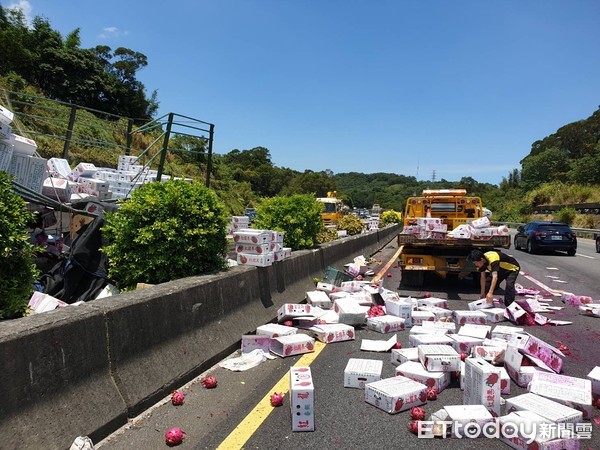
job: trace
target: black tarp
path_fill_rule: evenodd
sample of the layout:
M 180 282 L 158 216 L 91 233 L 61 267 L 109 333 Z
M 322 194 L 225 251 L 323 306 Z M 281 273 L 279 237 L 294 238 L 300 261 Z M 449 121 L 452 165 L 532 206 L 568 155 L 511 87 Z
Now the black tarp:
M 77 237 L 73 240 L 68 256 L 55 265 L 52 269 L 40 278 L 43 292 L 70 304 L 80 301 L 87 301 L 95 299 L 102 290 L 108 283 L 107 275 L 108 271 L 108 258 L 104 253 L 100 252 L 100 248 L 108 243 L 102 237 L 101 229 L 105 223 L 105 219 L 100 215 L 79 230 Z

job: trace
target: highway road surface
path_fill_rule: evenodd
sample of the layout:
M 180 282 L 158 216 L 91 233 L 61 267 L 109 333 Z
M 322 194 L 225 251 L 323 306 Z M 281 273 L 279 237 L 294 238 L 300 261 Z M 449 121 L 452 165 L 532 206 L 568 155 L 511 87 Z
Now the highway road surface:
M 234 372 L 216 366 L 207 371 L 218 379 L 217 389 L 205 389 L 200 380 L 204 375 L 180 388 L 186 396 L 184 405 L 176 407 L 166 398 L 95 446 L 104 450 L 135 449 L 161 449 L 166 447 L 164 437 L 169 427 L 179 427 L 185 431 L 185 440 L 176 448 L 187 449 L 418 449 L 441 449 L 510 448 L 496 439 L 420 439 L 408 431 L 410 411 L 391 415 L 365 402 L 363 390 L 343 387 L 343 372 L 349 358 L 383 360 L 382 378 L 395 376 L 395 367 L 391 362 L 389 352 L 367 352 L 359 350 L 363 339 L 385 340 L 392 336 L 357 328 L 355 340 L 328 344 L 317 343 L 314 353 L 268 360 L 248 371 Z M 574 322 L 564 326 L 530 326 L 525 330 L 555 346 L 564 345 L 567 349 L 562 374 L 583 378 L 600 362 L 600 318 L 578 315 L 577 307 L 563 305 L 559 291 L 566 291 L 600 300 L 600 254 L 595 253 L 593 241 L 580 239 L 577 256 L 570 257 L 563 253 L 532 255 L 512 249 L 505 250 L 521 263 L 522 272 L 517 281 L 524 287 L 540 290 L 552 305 L 565 307 L 548 318 Z M 426 291 L 433 296 L 447 299 L 451 310 L 467 309 L 467 303 L 479 298 L 479 291 L 469 279 L 451 282 L 431 278 L 420 292 L 402 287 L 400 271 L 393 257 L 399 248 L 393 241 L 373 257 L 371 267 L 384 283 L 384 287 L 398 292 L 403 296 L 423 297 Z M 289 399 L 285 396 L 283 406 L 274 408 L 269 405 L 269 397 L 274 391 L 287 393 L 289 368 L 294 365 L 310 366 L 315 386 L 315 432 L 292 432 Z M 463 394 L 456 380 L 435 399 L 424 406 L 428 415 L 447 405 L 463 404 Z M 586 422 L 592 429 L 591 437 L 581 441 L 581 449 L 600 449 L 600 410 L 595 410 L 595 417 Z M 525 389 L 512 382 L 510 397 L 525 393 Z M 397 333 L 398 340 L 407 348 L 409 330 Z M 301 303 L 303 298 L 292 298 L 289 303 Z M 231 357 L 240 356 L 237 351 Z

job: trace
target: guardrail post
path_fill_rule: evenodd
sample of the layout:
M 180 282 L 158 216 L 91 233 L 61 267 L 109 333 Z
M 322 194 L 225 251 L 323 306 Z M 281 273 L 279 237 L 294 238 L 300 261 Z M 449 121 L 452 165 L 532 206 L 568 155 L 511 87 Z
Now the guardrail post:
M 70 116 L 66 135 L 65 140 L 63 151 L 63 158 L 68 160 L 68 156 L 71 139 L 74 126 L 75 118 L 76 118 L 77 106 L 73 105 L 72 104 L 71 109 Z
M 206 180 L 205 184 L 208 189 L 210 186 L 210 177 L 212 169 L 212 151 L 214 132 L 214 124 L 210 124 L 209 134 L 208 151 L 208 157 L 206 173 Z
M 161 183 L 161 179 L 167 152 L 170 134 L 173 121 L 174 113 L 169 113 L 168 119 L 167 126 L 163 143 L 163 147 L 161 153 L 157 174 L 157 181 Z
M 126 134 L 126 145 L 125 154 L 126 156 L 130 156 L 132 140 L 132 133 L 131 135 L 133 124 L 133 119 L 128 119 L 128 122 Z

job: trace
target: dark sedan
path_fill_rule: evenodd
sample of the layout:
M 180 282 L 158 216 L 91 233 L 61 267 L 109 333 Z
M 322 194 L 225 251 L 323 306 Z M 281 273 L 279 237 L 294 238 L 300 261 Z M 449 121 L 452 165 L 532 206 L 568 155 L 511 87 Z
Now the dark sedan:
M 514 245 L 515 249 L 524 249 L 529 253 L 535 253 L 541 251 L 554 251 L 552 250 L 566 251 L 569 256 L 575 256 L 577 248 L 577 240 L 575 234 L 568 224 L 559 222 L 530 222 L 517 228 L 517 232 L 514 238 Z

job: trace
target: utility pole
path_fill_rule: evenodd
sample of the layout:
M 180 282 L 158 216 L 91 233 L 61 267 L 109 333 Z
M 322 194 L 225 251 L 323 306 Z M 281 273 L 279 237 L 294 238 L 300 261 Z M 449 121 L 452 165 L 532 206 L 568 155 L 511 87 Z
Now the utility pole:
M 433 170 L 432 175 L 432 182 L 435 182 L 436 180 L 436 170 Z

